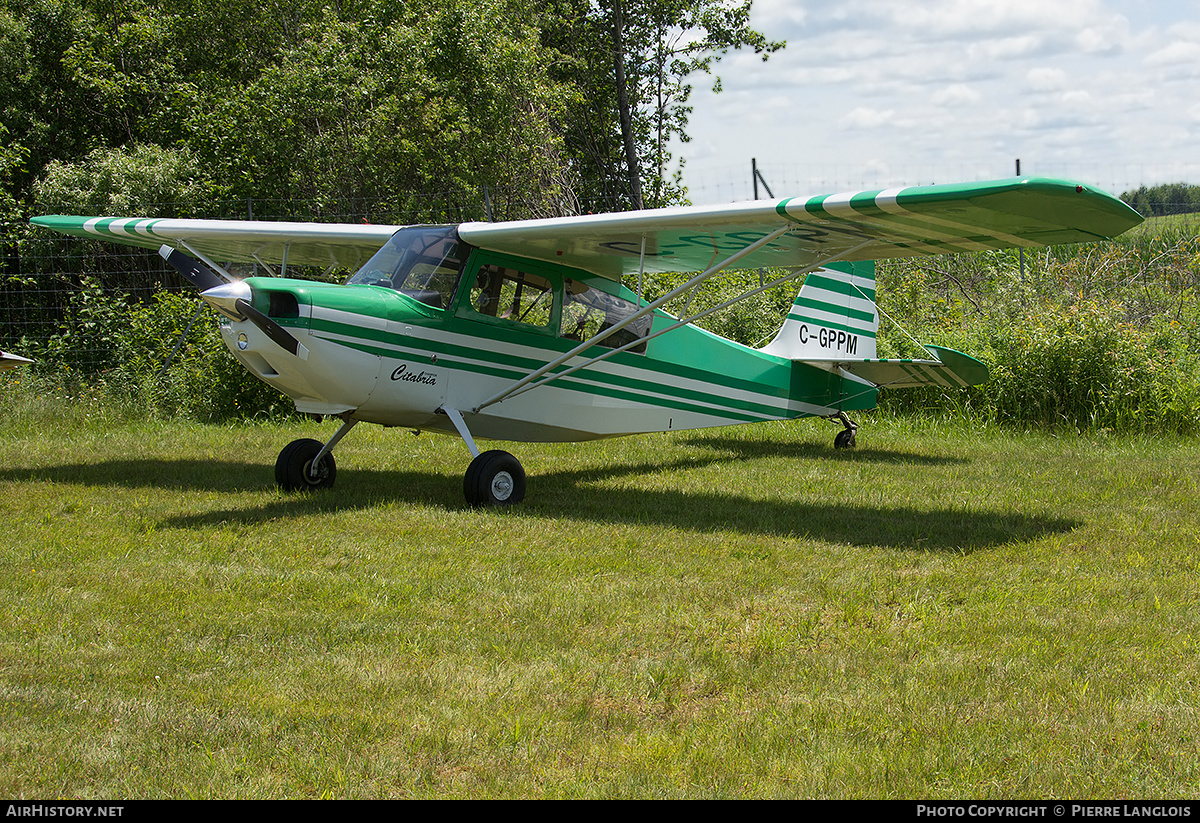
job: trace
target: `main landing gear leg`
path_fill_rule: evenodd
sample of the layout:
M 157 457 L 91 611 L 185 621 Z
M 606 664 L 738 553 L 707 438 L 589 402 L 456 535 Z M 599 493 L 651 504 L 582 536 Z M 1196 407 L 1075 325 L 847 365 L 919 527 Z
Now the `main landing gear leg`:
M 460 412 L 456 409 L 444 408 L 440 410 L 448 416 L 474 457 L 464 477 L 463 491 L 468 504 L 475 508 L 513 505 L 521 501 L 525 495 L 526 479 L 524 469 L 516 458 L 509 453 L 501 450 L 480 451 L 470 433 Z
M 319 441 L 311 439 L 298 439 L 288 444 L 280 453 L 276 465 L 276 483 L 284 491 L 310 490 L 331 487 L 336 476 L 336 465 L 332 452 L 333 448 L 358 421 L 344 418 L 342 425 L 330 440 L 323 445 Z
M 849 419 L 845 412 L 839 412 L 836 416 L 842 423 L 845 428 L 835 437 L 834 446 L 839 449 L 852 448 L 855 446 L 855 438 L 858 427 L 856 423 Z

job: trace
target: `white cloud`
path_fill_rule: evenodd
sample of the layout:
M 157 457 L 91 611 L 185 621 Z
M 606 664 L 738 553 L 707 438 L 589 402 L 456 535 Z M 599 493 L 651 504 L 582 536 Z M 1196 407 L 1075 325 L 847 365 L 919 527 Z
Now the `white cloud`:
M 1044 92 L 1061 90 L 1066 86 L 1068 76 L 1065 70 L 1059 68 L 1043 67 L 1038 67 L 1029 69 L 1026 75 L 1026 81 L 1029 88 L 1034 91 Z
M 1174 66 L 1185 64 L 1195 64 L 1200 63 L 1200 42 L 1176 40 L 1148 55 L 1145 60 L 1145 64 L 1151 67 Z
M 933 104 L 941 106 L 955 106 L 972 105 L 982 101 L 983 95 L 974 87 L 964 84 L 954 84 L 935 93 L 932 98 Z
M 1076 42 L 1085 53 L 1097 55 L 1113 55 L 1121 52 L 1129 45 L 1131 40 L 1129 22 L 1125 17 L 1118 15 L 1098 25 L 1090 26 L 1082 29 L 1075 38 Z
M 726 91 L 717 97 L 697 91 L 691 131 L 729 163 L 754 155 L 762 165 L 776 157 L 864 169 L 867 163 L 901 177 L 906 163 L 953 160 L 974 174 L 980 167 L 1009 168 L 1015 155 L 1029 163 L 1088 160 L 1134 166 L 1169 162 L 1168 149 L 1192 165 L 1200 155 L 1200 105 L 1195 102 L 1200 60 L 1200 5 L 1194 0 L 930 0 L 915 4 L 883 0 L 841 0 L 836 4 L 801 3 L 796 0 L 754 0 L 752 25 L 772 39 L 788 39 L 788 46 L 765 64 L 752 55 L 732 55 L 718 66 Z
M 841 118 L 840 122 L 842 126 L 853 129 L 875 129 L 893 124 L 896 113 L 894 109 L 881 110 L 867 107 L 856 107 Z

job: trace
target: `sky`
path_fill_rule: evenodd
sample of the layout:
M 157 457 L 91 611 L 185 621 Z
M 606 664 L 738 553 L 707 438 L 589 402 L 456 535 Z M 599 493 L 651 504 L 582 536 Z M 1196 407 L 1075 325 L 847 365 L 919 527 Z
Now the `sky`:
M 765 182 L 758 196 L 786 197 L 917 184 L 975 181 L 1014 175 L 1019 158 L 1022 173 L 1072 179 L 1119 194 L 1142 185 L 1175 182 L 1200 183 L 1200 0 L 755 0 L 750 25 L 772 40 L 786 40 L 787 46 L 764 62 L 750 51 L 731 53 L 715 66 L 723 89 L 713 95 L 711 78 L 694 77 L 689 143 L 675 146 L 691 201 L 701 205 L 753 198 L 751 163 L 755 160 Z

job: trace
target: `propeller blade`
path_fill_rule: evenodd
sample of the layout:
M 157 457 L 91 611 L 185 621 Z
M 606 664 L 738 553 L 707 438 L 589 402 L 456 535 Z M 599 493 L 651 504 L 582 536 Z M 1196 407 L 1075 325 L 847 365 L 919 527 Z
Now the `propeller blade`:
M 240 281 L 228 282 L 211 271 L 208 267 L 189 256 L 164 244 L 158 253 L 187 280 L 201 291 L 201 297 L 221 313 L 235 320 L 248 320 L 253 323 L 280 347 L 301 359 L 307 359 L 308 350 L 283 327 L 249 302 L 251 291 L 248 285 Z
M 159 250 L 159 254 L 189 282 L 201 292 L 226 283 L 225 279 L 221 278 L 206 266 L 187 255 L 164 244 Z

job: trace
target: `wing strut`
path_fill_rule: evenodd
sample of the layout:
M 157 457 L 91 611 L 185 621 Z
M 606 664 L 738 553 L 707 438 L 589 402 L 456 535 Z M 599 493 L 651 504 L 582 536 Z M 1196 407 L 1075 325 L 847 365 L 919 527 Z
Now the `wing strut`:
M 473 409 L 471 413 L 476 413 L 485 408 L 504 399 L 599 342 L 640 319 L 685 291 L 702 282 L 733 263 L 778 238 L 792 229 L 792 225 L 788 224 L 770 233 L 739 250 L 721 262 L 707 269 L 665 295 L 583 342 L 564 354 L 554 359 L 508 387 L 485 400 Z
M 640 337 L 619 347 L 607 350 L 600 355 L 519 389 L 507 396 L 516 396 L 603 361 L 621 352 L 723 310 L 736 303 L 822 267 L 843 257 L 854 253 L 868 244 L 864 243 L 829 257 L 803 268 L 791 271 L 786 275 L 690 317 L 679 320 L 665 328 L 644 337 Z

